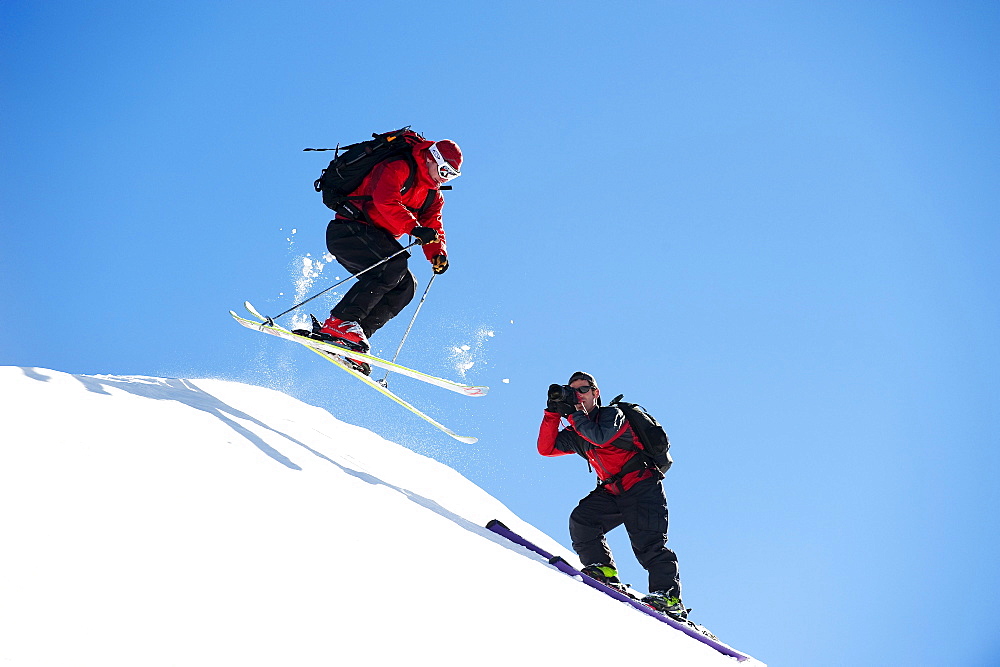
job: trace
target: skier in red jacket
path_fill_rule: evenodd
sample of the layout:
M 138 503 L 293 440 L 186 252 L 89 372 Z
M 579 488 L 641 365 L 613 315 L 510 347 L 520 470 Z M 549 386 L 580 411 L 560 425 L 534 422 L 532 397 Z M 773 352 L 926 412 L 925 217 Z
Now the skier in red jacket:
M 614 406 L 600 407 L 600 391 L 594 378 L 589 373 L 577 372 L 572 375 L 563 393 L 573 395 L 549 399 L 536 444 L 542 456 L 583 455 L 598 477 L 598 487 L 580 501 L 570 516 L 570 535 L 573 547 L 584 565 L 584 573 L 613 587 L 623 589 L 605 534 L 624 523 L 637 559 L 649 575 L 649 595 L 642 600 L 649 605 L 678 619 L 685 619 L 688 614 L 681 600 L 681 589 L 676 554 L 666 546 L 668 519 L 667 503 L 661 481 L 663 477 L 656 468 L 625 466 L 643 447 L 621 410 Z M 559 430 L 563 416 L 569 421 L 569 427 Z
M 436 275 L 448 270 L 449 262 L 441 213 L 444 201 L 439 186 L 461 174 L 462 153 L 457 144 L 449 140 L 435 142 L 423 140 L 413 143 L 411 154 L 404 159 L 391 159 L 376 165 L 351 196 L 364 197 L 338 209 L 336 218 L 329 223 L 326 236 L 328 250 L 343 267 L 352 273 L 357 273 L 404 248 L 397 239 L 404 234 L 410 234 L 419 242 Z M 402 254 L 359 276 L 357 281 L 331 311 L 331 315 L 318 329 L 314 327 L 313 335 L 356 351 L 368 352 L 370 348 L 368 338 L 405 308 L 415 295 L 416 281 L 407 264 L 408 252 Z

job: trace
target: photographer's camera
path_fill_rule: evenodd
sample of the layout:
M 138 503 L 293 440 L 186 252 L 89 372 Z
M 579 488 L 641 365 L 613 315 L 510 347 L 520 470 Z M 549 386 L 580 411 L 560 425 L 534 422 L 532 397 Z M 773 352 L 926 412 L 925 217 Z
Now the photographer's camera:
M 548 390 L 548 398 L 547 409 L 552 412 L 556 412 L 564 416 L 568 415 L 576 411 L 577 393 L 571 386 L 567 385 L 551 384 Z

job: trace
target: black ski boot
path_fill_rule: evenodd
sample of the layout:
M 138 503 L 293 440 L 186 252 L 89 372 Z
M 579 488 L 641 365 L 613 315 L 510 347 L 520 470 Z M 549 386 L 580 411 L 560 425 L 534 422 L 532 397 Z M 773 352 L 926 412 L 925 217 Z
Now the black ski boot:
M 595 564 L 584 567 L 580 572 L 611 588 L 624 593 L 628 590 L 618 577 L 618 572 L 614 566 Z
M 686 621 L 690 609 L 685 608 L 680 598 L 663 592 L 651 592 L 650 594 L 641 599 L 643 603 L 664 614 L 680 621 Z

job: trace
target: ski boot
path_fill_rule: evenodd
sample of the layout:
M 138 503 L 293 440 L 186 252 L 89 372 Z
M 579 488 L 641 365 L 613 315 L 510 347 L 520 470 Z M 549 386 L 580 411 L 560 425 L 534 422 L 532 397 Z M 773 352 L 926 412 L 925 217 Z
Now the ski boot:
M 617 570 L 614 566 L 595 564 L 584 567 L 581 571 L 582 573 L 611 588 L 620 592 L 626 592 L 626 587 L 619 579 Z
M 370 349 L 370 345 L 360 325 L 356 322 L 344 321 L 331 316 L 322 325 L 314 315 L 310 315 L 313 330 L 297 329 L 291 332 L 295 334 L 330 343 L 346 350 L 367 353 Z M 367 376 L 371 375 L 371 368 L 369 364 L 343 355 L 334 355 L 341 359 L 345 360 L 351 368 Z
M 678 621 L 686 621 L 690 609 L 685 608 L 680 598 L 657 590 L 642 598 L 642 602 L 652 608 Z

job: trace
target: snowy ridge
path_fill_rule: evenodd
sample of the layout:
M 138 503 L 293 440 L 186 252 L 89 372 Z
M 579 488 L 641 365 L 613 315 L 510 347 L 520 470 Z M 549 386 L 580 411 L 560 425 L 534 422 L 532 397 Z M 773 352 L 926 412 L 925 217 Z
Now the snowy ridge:
M 7 545 L 0 553 L 0 665 L 227 665 L 436 664 L 441 665 L 592 664 L 603 649 L 579 628 L 596 623 L 610 637 L 647 633 L 650 649 L 672 665 L 736 665 L 736 661 L 555 571 L 484 528 L 495 517 L 543 547 L 568 556 L 564 547 L 519 519 L 499 502 L 450 468 L 276 391 L 228 381 L 73 375 L 42 369 L 0 367 L 0 400 L 3 407 L 3 464 L 0 468 L 0 529 Z

